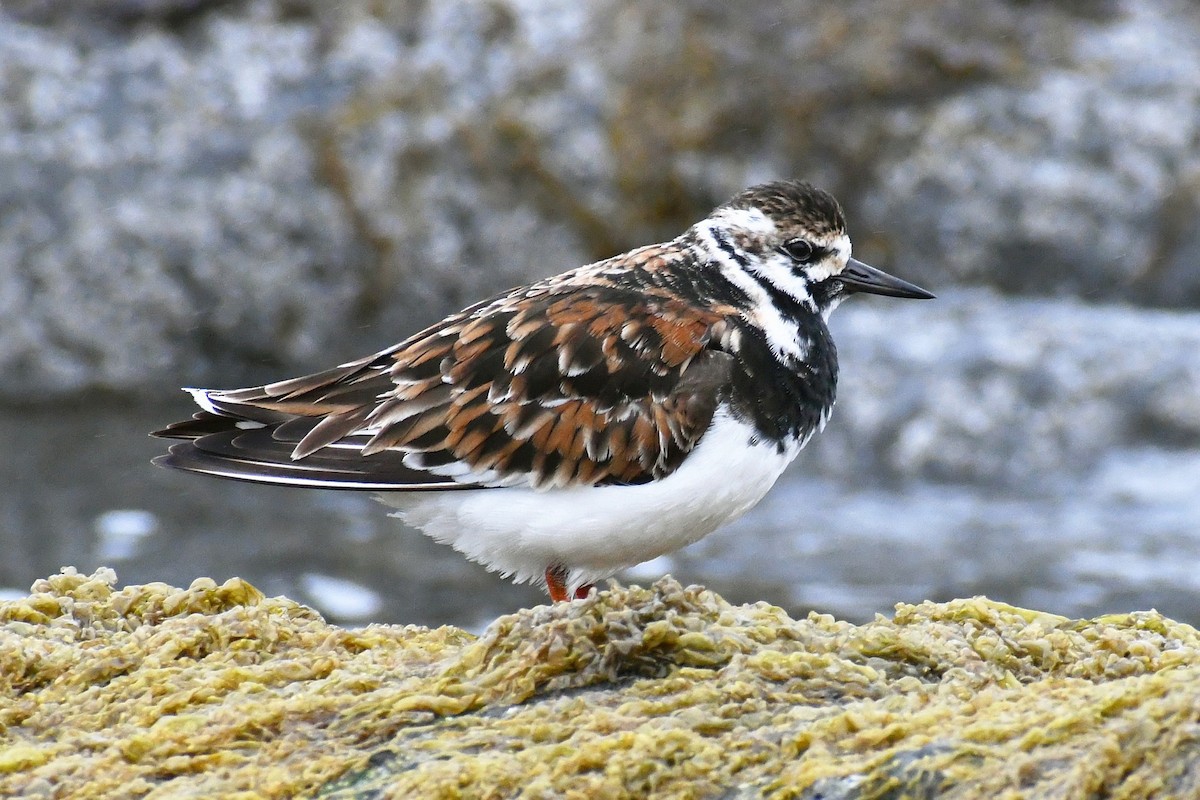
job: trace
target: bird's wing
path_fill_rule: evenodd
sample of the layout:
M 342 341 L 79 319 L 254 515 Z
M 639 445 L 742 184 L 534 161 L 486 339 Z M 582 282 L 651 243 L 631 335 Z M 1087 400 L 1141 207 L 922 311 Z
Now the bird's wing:
M 698 307 L 662 290 L 629 288 L 601 280 L 585 285 L 548 282 L 465 310 L 381 353 L 321 373 L 249 389 L 229 391 L 192 390 L 204 411 L 155 435 L 188 440 L 157 461 L 160 465 L 262 482 L 358 489 L 439 489 L 496 486 L 555 486 L 645 483 L 675 471 L 710 426 L 723 387 L 728 386 L 734 359 L 716 347 L 729 330 L 725 309 Z

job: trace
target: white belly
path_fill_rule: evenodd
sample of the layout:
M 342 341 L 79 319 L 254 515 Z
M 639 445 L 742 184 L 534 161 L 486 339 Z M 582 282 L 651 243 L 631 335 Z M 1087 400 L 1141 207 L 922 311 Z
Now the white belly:
M 541 579 L 547 567 L 558 564 L 568 569 L 569 590 L 608 577 L 618 570 L 676 550 L 695 541 L 746 512 L 764 496 L 799 450 L 798 443 L 780 453 L 774 443 L 751 444 L 754 429 L 719 410 L 712 425 L 695 449 L 677 470 L 662 480 L 640 485 L 567 488 L 542 491 L 526 488 L 505 488 L 435 492 L 392 492 L 379 495 L 381 501 L 398 509 L 394 515 L 440 542 L 449 544 L 470 558 L 519 582 Z

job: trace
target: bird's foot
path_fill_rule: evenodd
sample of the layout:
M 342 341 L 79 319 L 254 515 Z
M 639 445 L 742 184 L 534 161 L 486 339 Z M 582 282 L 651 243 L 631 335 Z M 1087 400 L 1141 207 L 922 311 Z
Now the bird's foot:
M 585 599 L 589 594 L 595 585 L 590 583 L 579 586 L 574 593 L 573 598 L 569 597 L 566 583 L 568 575 L 566 568 L 558 564 L 545 569 L 545 581 L 547 590 L 553 602 L 562 602 L 571 599 Z

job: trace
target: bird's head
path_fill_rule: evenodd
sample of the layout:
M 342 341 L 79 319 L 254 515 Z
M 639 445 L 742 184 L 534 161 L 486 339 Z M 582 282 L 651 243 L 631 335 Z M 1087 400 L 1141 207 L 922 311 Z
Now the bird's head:
M 927 299 L 935 297 L 930 292 L 852 258 L 843 212 L 834 196 L 805 182 L 790 180 L 761 184 L 745 190 L 714 211 L 699 227 L 718 251 L 713 254 L 726 263 L 733 261 L 769 294 L 781 293 L 825 316 L 848 295 L 861 292 L 904 298 Z

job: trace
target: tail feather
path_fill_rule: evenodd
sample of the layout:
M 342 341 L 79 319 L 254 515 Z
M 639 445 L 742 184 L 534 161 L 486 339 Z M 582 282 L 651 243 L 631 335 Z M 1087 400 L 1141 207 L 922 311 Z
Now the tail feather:
M 191 442 L 181 442 L 170 447 L 167 454 L 151 460 L 156 466 L 219 477 L 272 485 L 359 491 L 421 491 L 467 489 L 475 487 L 407 469 L 400 473 L 377 473 L 370 470 L 350 468 L 327 463 L 309 464 L 303 462 L 273 461 L 253 457 L 241 458 L 216 454 Z
M 229 402 L 223 394 L 189 389 L 203 409 L 187 420 L 174 423 L 150 434 L 155 437 L 182 440 L 168 448 L 168 454 L 152 459 L 156 466 L 214 476 L 267 484 L 365 491 L 419 491 L 480 488 L 475 484 L 459 482 L 405 465 L 405 453 L 387 450 L 366 455 L 362 452 L 370 436 L 350 436 L 332 441 L 298 459 L 293 455 L 297 445 L 320 424 L 320 417 L 298 417 L 275 410 Z
M 190 419 L 172 423 L 161 429 L 154 431 L 149 435 L 157 438 L 172 439 L 193 440 L 210 434 L 222 432 L 233 429 L 244 429 L 260 427 L 266 427 L 267 423 L 241 418 L 233 418 L 206 411 L 198 411 Z

